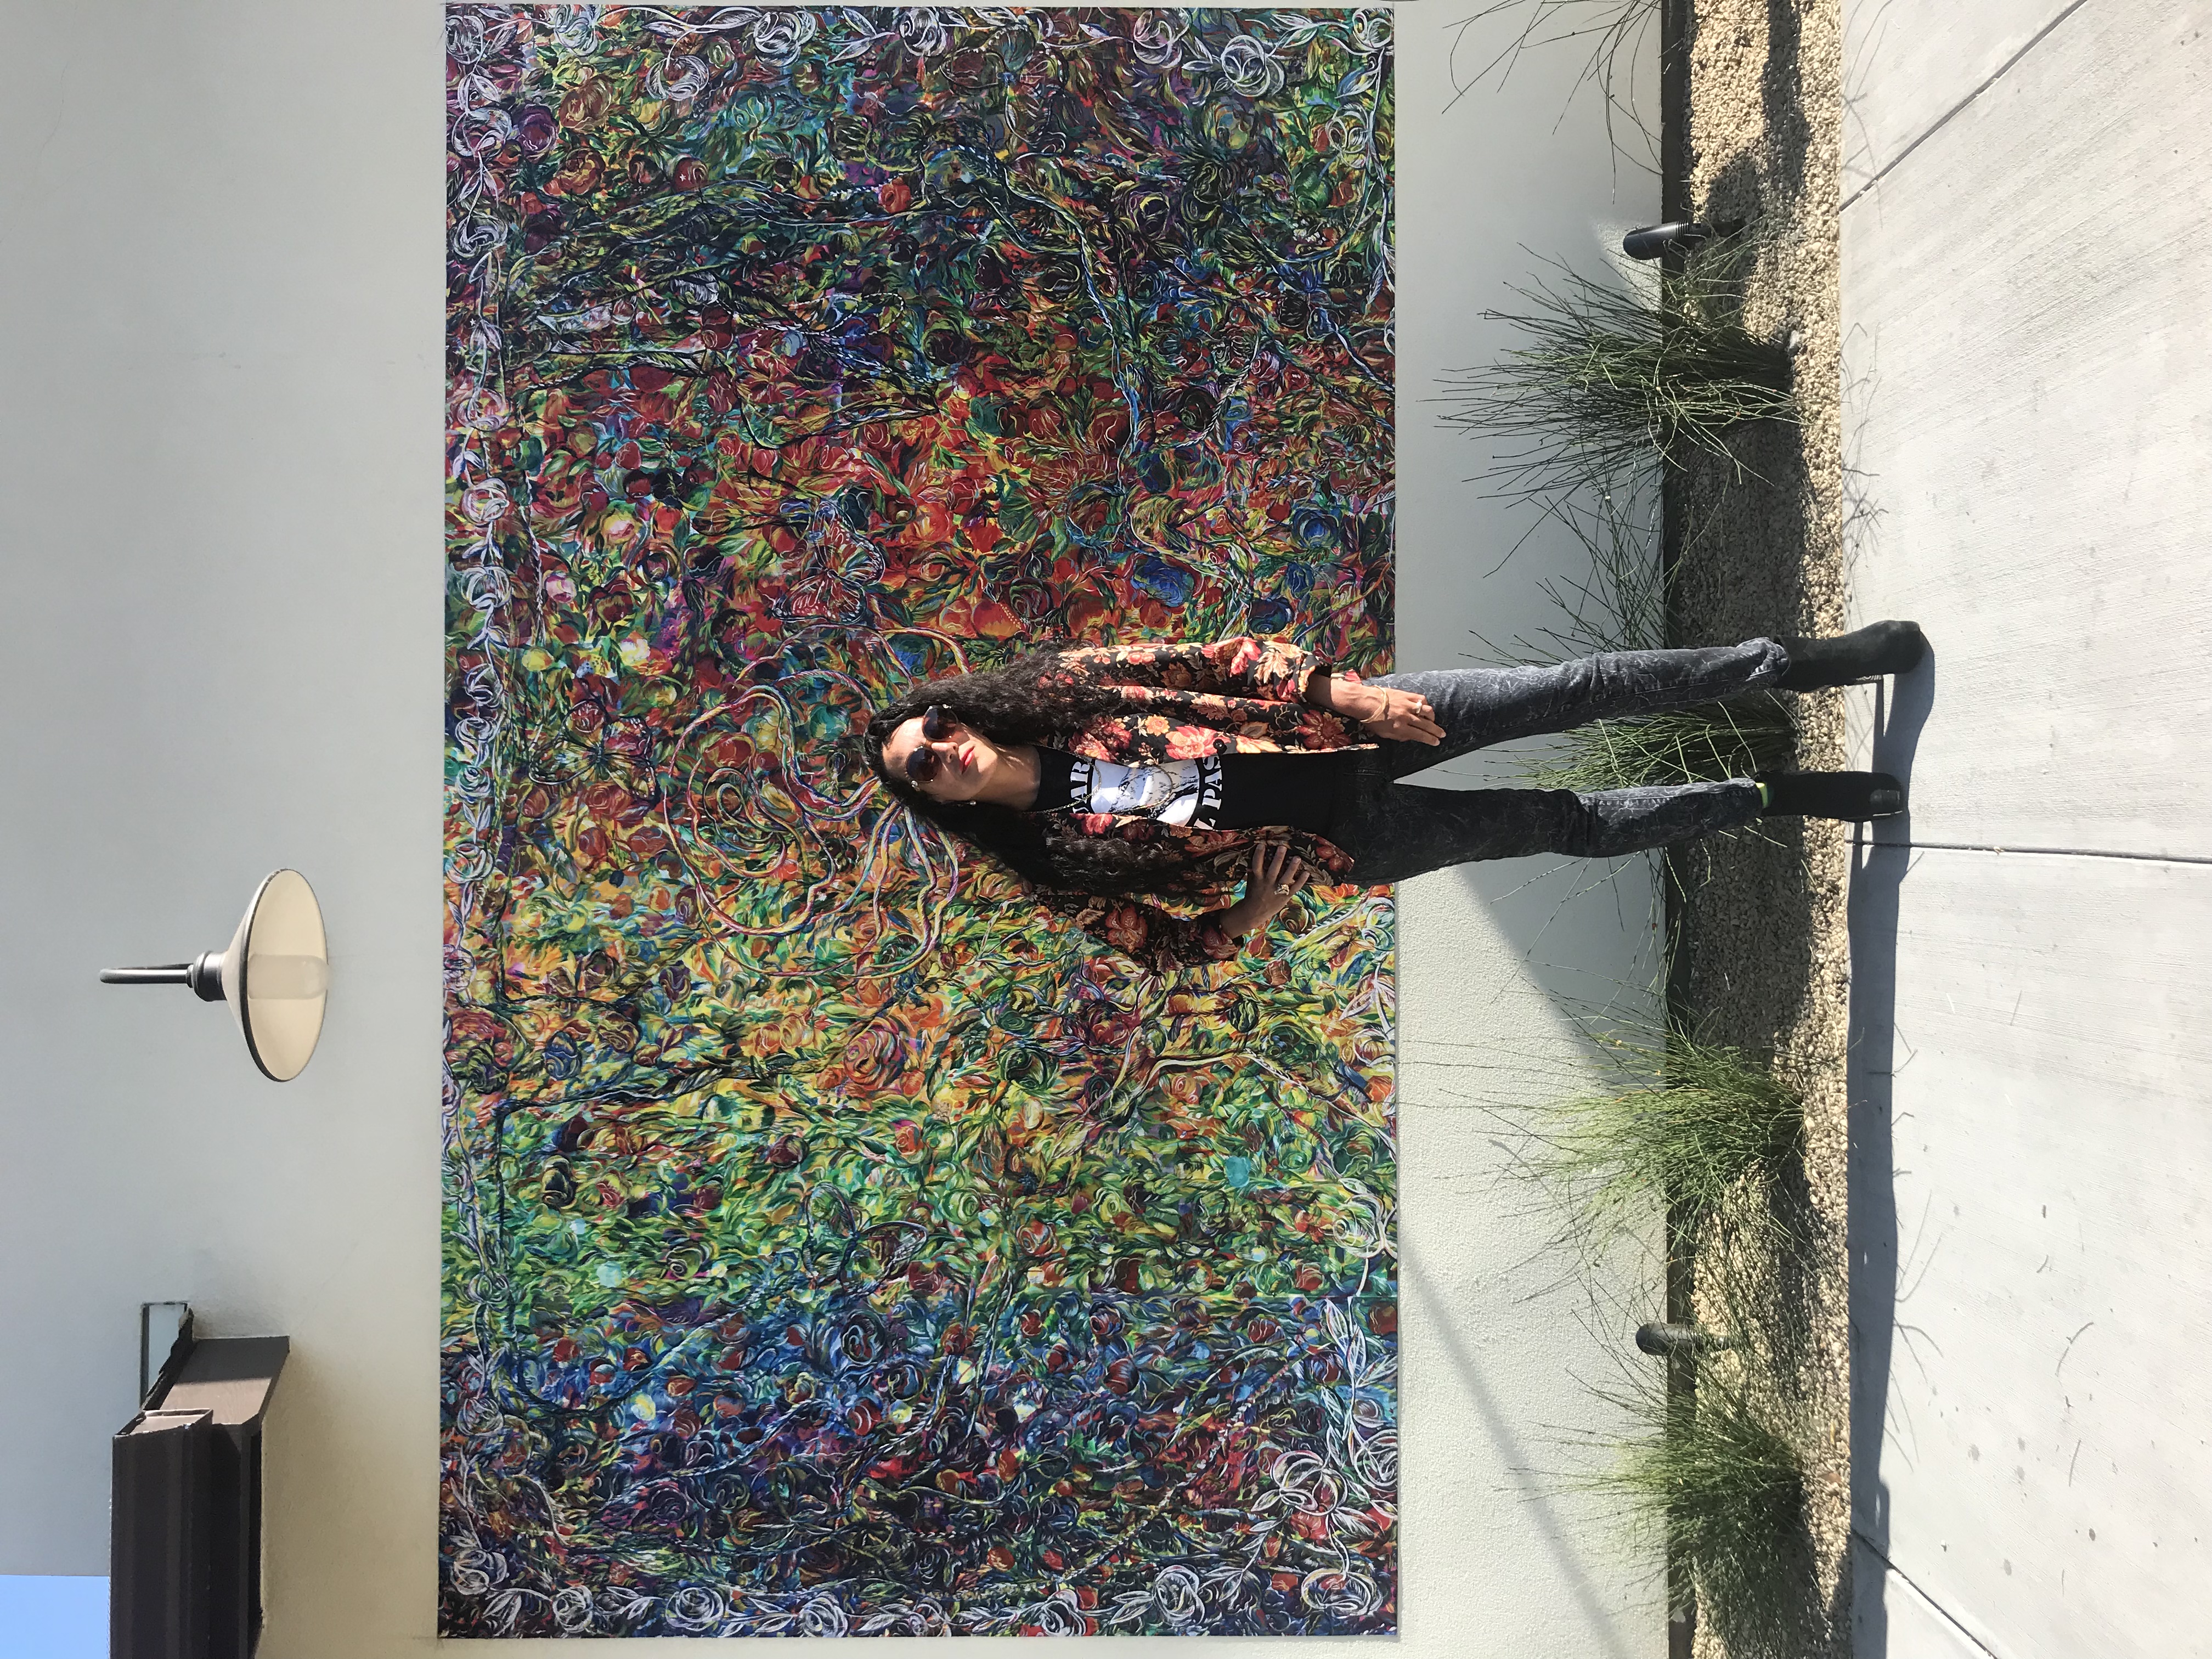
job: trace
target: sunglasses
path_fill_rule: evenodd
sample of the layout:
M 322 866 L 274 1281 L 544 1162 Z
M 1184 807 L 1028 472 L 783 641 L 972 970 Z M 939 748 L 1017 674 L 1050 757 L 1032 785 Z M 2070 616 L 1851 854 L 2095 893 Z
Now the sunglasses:
M 936 780 L 944 765 L 943 757 L 935 750 L 918 742 L 909 752 L 903 769 L 908 781 L 918 787 Z M 926 743 L 935 743 L 945 739 L 958 723 L 955 716 L 942 706 L 932 705 L 921 715 L 921 735 Z

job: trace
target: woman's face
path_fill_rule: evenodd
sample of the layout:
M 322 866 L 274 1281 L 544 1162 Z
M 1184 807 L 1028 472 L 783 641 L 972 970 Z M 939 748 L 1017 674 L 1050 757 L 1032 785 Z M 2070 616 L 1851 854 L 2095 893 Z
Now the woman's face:
M 971 801 L 991 793 L 994 786 L 1012 782 L 1018 769 L 1006 751 L 964 726 L 957 716 L 940 709 L 928 726 L 940 734 L 933 738 L 925 728 L 925 716 L 914 716 L 896 727 L 882 748 L 885 763 L 895 776 L 908 779 L 921 793 L 934 800 L 950 803 Z M 925 757 L 916 765 L 914 757 L 934 757 L 933 762 Z

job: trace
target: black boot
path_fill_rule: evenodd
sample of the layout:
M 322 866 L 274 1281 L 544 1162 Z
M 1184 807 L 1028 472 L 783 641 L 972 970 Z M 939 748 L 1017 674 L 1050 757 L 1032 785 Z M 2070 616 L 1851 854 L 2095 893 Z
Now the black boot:
M 1901 781 L 1884 773 L 1838 771 L 1775 774 L 1757 779 L 1766 797 L 1760 816 L 1805 816 L 1851 821 L 1862 821 L 1898 815 L 1906 809 L 1905 793 Z
M 1872 623 L 1844 635 L 1829 638 L 1779 638 L 1791 664 L 1778 684 L 1785 690 L 1805 691 L 1844 684 L 1882 675 L 1905 673 L 1917 666 L 1926 655 L 1926 640 L 1917 624 L 1908 621 L 1886 621 Z

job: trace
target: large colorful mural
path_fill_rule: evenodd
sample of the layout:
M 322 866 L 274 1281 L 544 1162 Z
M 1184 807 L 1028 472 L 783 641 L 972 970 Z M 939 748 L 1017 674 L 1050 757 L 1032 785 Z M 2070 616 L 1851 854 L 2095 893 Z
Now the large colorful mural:
M 1305 927 L 1221 968 L 1157 977 L 1041 914 L 1013 880 L 896 810 L 867 777 L 854 736 L 872 702 L 915 681 L 1057 643 L 1273 635 L 1362 672 L 1388 667 L 1392 611 L 1391 34 L 1385 12 L 456 6 L 448 10 L 448 848 L 441 1631 L 470 1635 L 1389 1632 L 1396 1621 L 1392 907 L 1387 892 L 1302 896 Z

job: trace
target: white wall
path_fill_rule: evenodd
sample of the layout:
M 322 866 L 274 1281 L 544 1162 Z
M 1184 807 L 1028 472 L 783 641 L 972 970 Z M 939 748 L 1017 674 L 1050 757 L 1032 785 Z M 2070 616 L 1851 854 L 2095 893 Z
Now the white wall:
M 0 69 L 0 569 L 7 625 L 0 857 L 10 947 L 1 957 L 0 1237 L 11 1362 L 0 1376 L 0 1571 L 99 1574 L 106 1565 L 106 1437 L 131 1411 L 140 1300 L 189 1297 L 212 1334 L 284 1330 L 295 1343 L 271 1428 L 269 1659 L 396 1655 L 427 1647 L 434 1633 L 437 1336 L 441 312 L 441 19 L 433 5 L 125 4 L 11 5 Z M 1418 881 L 1405 891 L 1405 1644 L 1419 1654 L 1646 1655 L 1664 1645 L 1650 1568 L 1530 1477 L 1570 1462 L 1559 1437 L 1595 1421 L 1573 1377 L 1605 1377 L 1641 1309 L 1562 1286 L 1525 1194 L 1502 1176 L 1510 1140 L 1492 1112 L 1571 1052 L 1542 983 L 1596 998 L 1631 973 L 1649 898 L 1634 877 L 1571 900 L 1577 874 L 1498 866 Z M 1539 624 L 1549 550 L 1536 542 L 1487 576 L 1520 525 L 1461 482 L 1479 459 L 1426 404 L 1437 372 L 1482 361 L 1498 339 L 1474 313 L 1533 268 L 1519 245 L 1583 262 L 1656 204 L 1649 177 L 1615 171 L 1594 100 L 1565 108 L 1572 54 L 1531 54 L 1504 94 L 1481 88 L 1448 112 L 1452 12 L 1410 6 L 1401 12 L 1401 665 L 1438 665 Z M 254 1075 L 225 1016 L 177 992 L 100 988 L 102 965 L 177 958 L 223 943 L 254 880 L 280 863 L 310 875 L 330 922 L 336 984 L 322 1051 L 301 1080 L 280 1089 Z

